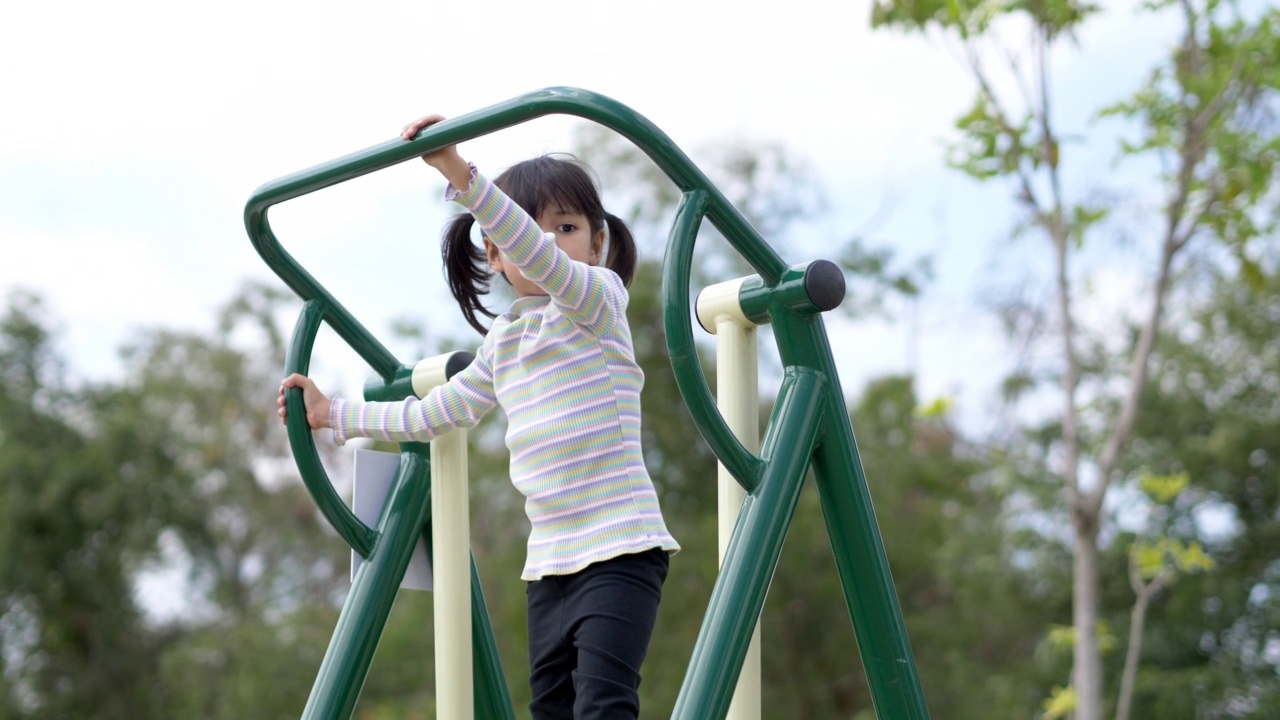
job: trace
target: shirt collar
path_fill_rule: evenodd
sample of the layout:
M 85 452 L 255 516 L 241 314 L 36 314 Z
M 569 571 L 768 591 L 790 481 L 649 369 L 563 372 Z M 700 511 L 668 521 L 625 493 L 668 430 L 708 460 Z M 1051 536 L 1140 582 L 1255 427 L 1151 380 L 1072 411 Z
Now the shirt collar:
M 521 317 L 530 312 L 544 307 L 550 302 L 550 297 L 546 295 L 535 295 L 518 298 L 511 304 L 509 312 L 516 317 Z

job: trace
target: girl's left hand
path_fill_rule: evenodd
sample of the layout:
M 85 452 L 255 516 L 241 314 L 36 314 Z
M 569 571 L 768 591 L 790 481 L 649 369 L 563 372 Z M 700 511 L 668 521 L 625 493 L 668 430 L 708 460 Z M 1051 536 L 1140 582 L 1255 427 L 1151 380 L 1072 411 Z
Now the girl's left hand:
M 435 168 L 452 184 L 457 188 L 464 189 L 470 184 L 470 167 L 461 157 L 457 150 L 457 145 L 451 145 L 426 154 L 421 157 L 425 162 Z M 406 141 L 413 140 L 416 135 L 424 129 L 446 119 L 440 114 L 430 114 L 411 122 L 404 127 L 401 133 L 401 138 Z

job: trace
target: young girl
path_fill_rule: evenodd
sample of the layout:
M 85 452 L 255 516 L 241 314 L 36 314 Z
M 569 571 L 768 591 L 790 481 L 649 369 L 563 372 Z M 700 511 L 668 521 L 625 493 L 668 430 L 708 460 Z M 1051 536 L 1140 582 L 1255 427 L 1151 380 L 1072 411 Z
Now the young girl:
M 644 375 L 636 363 L 626 314 L 628 285 L 635 266 L 635 244 L 624 222 L 604 210 L 590 175 L 574 162 L 544 156 L 515 165 L 491 183 L 449 147 L 423 157 L 450 182 L 445 196 L 471 211 L 455 218 L 446 229 L 441 249 L 451 290 L 469 323 L 486 336 L 471 365 L 423 398 L 391 403 L 365 403 L 326 398 L 309 378 L 294 373 L 281 383 L 278 414 L 284 419 L 284 388 L 301 387 L 310 427 L 332 427 L 337 444 L 356 436 L 395 441 L 426 441 L 453 428 L 474 425 L 496 403 L 507 413 L 511 480 L 526 497 L 525 507 L 531 526 L 523 577 L 527 586 L 532 718 L 637 718 L 640 670 L 652 632 L 670 554 L 680 549 L 665 525 L 640 447 L 640 395 Z M 494 273 L 503 274 L 518 296 L 505 314 L 495 315 L 480 302 Z M 406 140 L 444 118 L 432 114 L 407 125 L 401 135 Z M 482 227 L 483 251 L 470 240 L 473 218 Z M 609 247 L 605 267 L 599 266 L 608 228 Z M 483 314 L 496 320 L 486 333 L 478 316 Z

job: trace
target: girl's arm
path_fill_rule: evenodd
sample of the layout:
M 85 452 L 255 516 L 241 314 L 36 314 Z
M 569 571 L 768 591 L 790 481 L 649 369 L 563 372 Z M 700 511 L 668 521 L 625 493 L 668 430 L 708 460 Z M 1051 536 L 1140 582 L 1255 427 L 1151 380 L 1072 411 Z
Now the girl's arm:
M 445 198 L 460 203 L 470 211 L 488 238 L 520 269 L 523 275 L 544 290 L 567 317 L 598 336 L 608 330 L 625 311 L 629 295 L 620 278 L 611 270 L 574 261 L 554 243 L 553 234 L 543 232 L 532 217 L 478 172 L 458 154 L 454 145 L 423 156 L 424 161 L 439 171 L 451 185 Z M 440 115 L 429 115 L 411 123 L 402 130 L 402 139 L 410 140 L 422 129 L 444 119 Z
M 597 335 L 606 332 L 625 310 L 628 296 L 620 278 L 611 270 L 575 261 L 555 244 L 553 233 L 545 233 L 526 212 L 479 172 L 472 170 L 465 191 L 457 191 L 458 184 L 446 194 L 446 198 L 458 202 L 468 209 L 484 231 L 486 237 L 502 250 L 506 258 L 518 267 L 524 276 L 545 291 L 568 318 Z
M 336 397 L 332 399 L 328 420 L 334 431 L 334 440 L 339 446 L 351 437 L 365 437 L 396 442 L 415 441 L 426 442 L 450 430 L 460 427 L 473 427 L 496 402 L 488 345 L 486 344 L 467 368 L 453 376 L 446 384 L 438 386 L 421 399 L 411 397 L 399 402 L 348 402 Z

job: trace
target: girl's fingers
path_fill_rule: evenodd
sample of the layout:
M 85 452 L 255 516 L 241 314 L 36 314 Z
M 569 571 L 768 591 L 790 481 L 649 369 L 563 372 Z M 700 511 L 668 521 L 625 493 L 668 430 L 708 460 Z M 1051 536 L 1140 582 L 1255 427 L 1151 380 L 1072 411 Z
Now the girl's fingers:
M 442 115 L 436 114 L 432 114 L 420 118 L 406 125 L 402 131 L 401 137 L 406 140 L 410 140 L 419 132 L 423 129 L 429 126 L 437 123 L 445 119 Z

